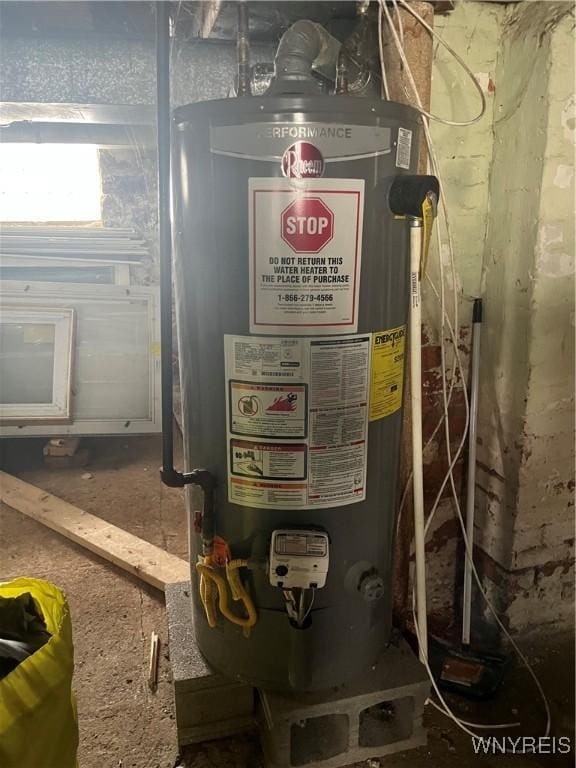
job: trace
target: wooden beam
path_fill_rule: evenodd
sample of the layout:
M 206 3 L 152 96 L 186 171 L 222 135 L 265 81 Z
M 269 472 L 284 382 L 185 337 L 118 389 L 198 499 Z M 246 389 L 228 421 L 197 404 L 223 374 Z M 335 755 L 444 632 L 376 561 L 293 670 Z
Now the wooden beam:
M 153 586 L 163 591 L 167 584 L 190 580 L 189 566 L 186 561 L 159 548 L 49 493 L 0 470 L 0 501 L 71 540 Z

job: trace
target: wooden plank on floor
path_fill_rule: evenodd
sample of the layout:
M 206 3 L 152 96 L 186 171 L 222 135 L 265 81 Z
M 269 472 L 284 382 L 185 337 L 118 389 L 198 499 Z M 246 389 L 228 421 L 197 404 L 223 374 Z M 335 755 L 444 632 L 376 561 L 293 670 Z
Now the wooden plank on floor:
M 155 587 L 163 591 L 167 584 L 190 580 L 189 564 L 180 558 L 125 531 L 45 491 L 0 470 L 0 501 L 64 536 Z

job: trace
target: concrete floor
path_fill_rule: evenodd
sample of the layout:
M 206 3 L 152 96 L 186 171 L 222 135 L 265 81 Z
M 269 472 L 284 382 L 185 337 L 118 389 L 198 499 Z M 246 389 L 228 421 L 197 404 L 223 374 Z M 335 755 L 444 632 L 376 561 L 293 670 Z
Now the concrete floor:
M 167 633 L 162 594 L 31 520 L 6 507 L 0 505 L 0 579 L 26 575 L 40 577 L 60 585 L 67 593 L 72 612 L 76 664 L 75 681 L 80 727 L 80 768 L 262 768 L 262 758 L 255 734 L 200 745 L 179 756 L 176 741 L 167 641 Z M 162 487 L 158 477 L 160 443 L 158 437 L 148 438 L 103 438 L 87 441 L 94 453 L 91 465 L 84 469 L 48 470 L 41 464 L 42 441 L 18 440 L 0 443 L 2 468 L 181 557 L 186 557 L 185 516 L 181 492 Z M 486 768 L 527 768 L 531 766 L 574 766 L 574 754 L 561 756 L 475 756 L 470 739 L 444 718 L 427 707 L 426 722 L 430 731 L 428 747 L 385 759 L 381 768 L 460 768 L 471 765 Z M 552 735 L 570 735 L 574 744 L 574 639 L 570 634 L 529 639 L 526 646 L 549 697 L 553 718 Z M 535 689 L 526 672 L 516 664 L 507 677 L 505 687 L 496 701 L 475 706 L 453 700 L 464 718 L 486 722 L 522 720 L 522 734 L 537 736 L 543 733 L 545 718 Z M 157 630 L 162 642 L 158 691 L 151 693 L 146 685 L 150 633 Z

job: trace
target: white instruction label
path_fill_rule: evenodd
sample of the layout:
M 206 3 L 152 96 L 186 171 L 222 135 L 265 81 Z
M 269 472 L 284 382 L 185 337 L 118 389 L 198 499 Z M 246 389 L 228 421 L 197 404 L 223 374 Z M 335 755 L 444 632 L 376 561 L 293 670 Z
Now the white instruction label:
M 253 178 L 249 180 L 250 282 L 250 331 L 268 334 L 289 333 L 297 335 L 313 335 L 338 332 L 355 332 L 357 328 L 364 200 L 364 179 L 287 179 Z
M 401 127 L 398 128 L 398 136 L 396 156 L 396 167 L 397 167 L 409 170 L 410 166 L 412 141 L 412 131 Z
M 244 506 L 263 508 L 312 508 L 341 506 L 363 500 L 365 496 L 371 337 L 367 335 L 308 339 L 225 336 L 226 398 L 228 455 L 228 501 Z

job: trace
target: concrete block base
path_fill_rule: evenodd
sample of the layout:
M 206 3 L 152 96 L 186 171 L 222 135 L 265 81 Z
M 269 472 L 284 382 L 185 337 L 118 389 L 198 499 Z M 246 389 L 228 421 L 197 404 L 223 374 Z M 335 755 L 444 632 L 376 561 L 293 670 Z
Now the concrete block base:
M 382 654 L 377 664 L 367 672 L 363 679 L 329 693 L 300 695 L 296 697 L 259 690 L 258 720 L 267 768 L 336 768 L 424 745 L 426 741 L 426 733 L 422 725 L 422 715 L 425 701 L 429 694 L 429 682 L 425 670 L 404 641 L 398 638 Z
M 254 689 L 248 685 L 225 677 L 210 669 L 198 650 L 194 636 L 189 582 L 180 582 L 166 586 L 165 597 L 169 635 L 170 656 L 174 686 L 176 719 L 178 744 L 182 746 L 234 735 L 254 727 Z
M 427 742 L 421 714 L 430 688 L 426 672 L 405 642 L 398 637 L 385 649 L 377 663 L 360 679 L 349 685 L 327 692 L 294 696 L 258 690 L 255 704 L 255 690 L 247 684 L 229 679 L 211 669 L 200 654 L 194 638 L 189 581 L 166 586 L 165 596 L 169 631 L 170 655 L 174 684 L 178 741 L 180 746 L 233 735 L 251 729 L 257 719 L 267 768 L 335 768 L 423 745 Z

